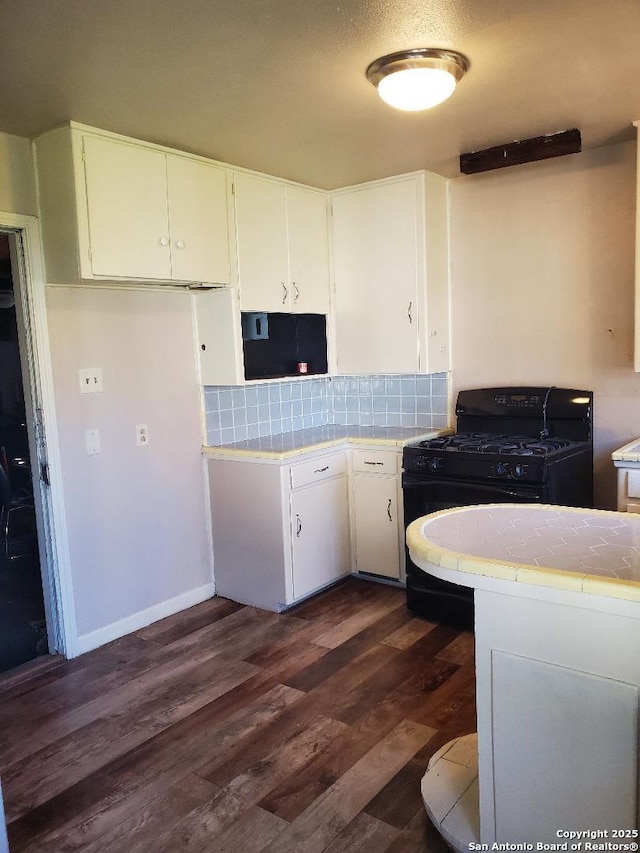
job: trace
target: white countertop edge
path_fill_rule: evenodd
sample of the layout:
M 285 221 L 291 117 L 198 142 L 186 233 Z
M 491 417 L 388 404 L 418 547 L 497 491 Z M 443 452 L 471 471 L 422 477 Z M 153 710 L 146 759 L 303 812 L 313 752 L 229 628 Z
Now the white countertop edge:
M 636 619 L 640 618 L 640 603 L 629 599 L 611 597 L 552 587 L 541 584 L 534 584 L 511 581 L 489 576 L 469 573 L 444 567 L 416 556 L 410 551 L 411 558 L 418 567 L 440 579 L 479 590 L 521 598 L 541 600 L 565 606 L 570 606 L 594 611 L 605 612 Z
M 611 457 L 613 461 L 635 462 L 640 463 L 640 439 L 636 438 L 627 444 L 612 453 Z
M 205 456 L 215 458 L 257 459 L 278 461 L 304 455 L 318 450 L 352 444 L 400 448 L 413 443 L 446 435 L 452 432 L 451 428 L 430 429 L 422 433 L 402 438 L 379 437 L 375 438 L 357 435 L 332 438 L 284 451 L 237 448 L 228 446 L 220 446 L 202 445 L 202 452 Z
M 640 601 L 640 583 L 599 575 L 582 573 L 535 565 L 482 557 L 467 553 L 456 552 L 433 543 L 422 532 L 429 519 L 454 513 L 459 514 L 475 510 L 478 506 L 468 506 L 442 510 L 413 521 L 407 528 L 406 539 L 412 561 L 420 568 L 442 579 L 458 584 L 474 588 L 486 588 L 487 581 L 491 582 L 489 588 L 505 592 L 508 584 L 510 595 L 518 587 L 518 595 L 526 595 L 526 588 L 544 589 L 568 593 L 575 600 L 576 593 L 587 599 L 606 599 L 610 601 L 624 602 L 637 608 Z M 550 509 L 590 515 L 617 516 L 621 514 L 614 511 L 540 504 L 518 504 L 519 508 Z M 512 510 L 515 504 L 492 504 Z

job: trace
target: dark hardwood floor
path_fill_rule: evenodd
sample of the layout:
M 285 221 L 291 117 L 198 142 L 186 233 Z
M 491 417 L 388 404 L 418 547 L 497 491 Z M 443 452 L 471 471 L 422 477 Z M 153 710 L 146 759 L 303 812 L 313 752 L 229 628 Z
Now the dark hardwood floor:
M 72 661 L 41 659 L 31 667 L 0 677 L 0 762 L 11 853 L 190 851 L 342 853 L 403 853 L 448 850 L 425 817 L 419 785 L 430 755 L 451 738 L 475 730 L 473 635 L 418 619 L 406 610 L 403 590 L 352 579 L 280 616 L 216 598 Z

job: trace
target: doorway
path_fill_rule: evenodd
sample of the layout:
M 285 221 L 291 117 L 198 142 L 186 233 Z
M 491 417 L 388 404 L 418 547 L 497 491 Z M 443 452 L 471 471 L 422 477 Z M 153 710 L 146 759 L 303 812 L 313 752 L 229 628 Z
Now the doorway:
M 27 408 L 23 378 L 28 372 L 24 370 L 20 346 L 19 317 L 17 306 L 17 287 L 13 275 L 12 250 L 9 234 L 0 232 L 0 674 L 49 652 L 46 623 L 44 596 L 37 531 L 33 479 L 34 464 L 31 457 L 27 421 Z

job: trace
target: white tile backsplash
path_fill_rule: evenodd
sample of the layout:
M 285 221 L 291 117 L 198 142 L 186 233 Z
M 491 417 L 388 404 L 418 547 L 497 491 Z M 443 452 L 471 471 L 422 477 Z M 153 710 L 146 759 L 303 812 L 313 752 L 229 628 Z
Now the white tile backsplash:
M 203 396 L 206 415 L 207 441 L 212 446 L 330 424 L 343 425 L 440 428 L 448 426 L 447 374 L 429 375 L 393 375 L 322 377 L 262 384 L 248 384 L 241 388 L 233 386 L 205 387 Z

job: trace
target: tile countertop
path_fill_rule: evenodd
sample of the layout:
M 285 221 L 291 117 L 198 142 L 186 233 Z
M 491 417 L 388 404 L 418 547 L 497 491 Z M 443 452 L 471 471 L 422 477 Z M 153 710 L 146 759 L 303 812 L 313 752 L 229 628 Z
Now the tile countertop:
M 438 512 L 412 522 L 407 529 L 407 542 L 412 556 L 450 570 L 489 577 L 640 602 L 640 515 L 597 510 L 539 505 L 496 504 L 465 507 Z
M 640 439 L 634 439 L 634 440 L 612 453 L 612 458 L 614 464 L 622 462 L 629 462 L 640 463 Z
M 252 458 L 282 460 L 316 450 L 349 442 L 400 447 L 410 443 L 450 433 L 450 429 L 430 429 L 423 427 L 386 427 L 346 425 L 327 425 L 216 446 L 204 445 L 203 450 L 204 455 L 228 458 Z

